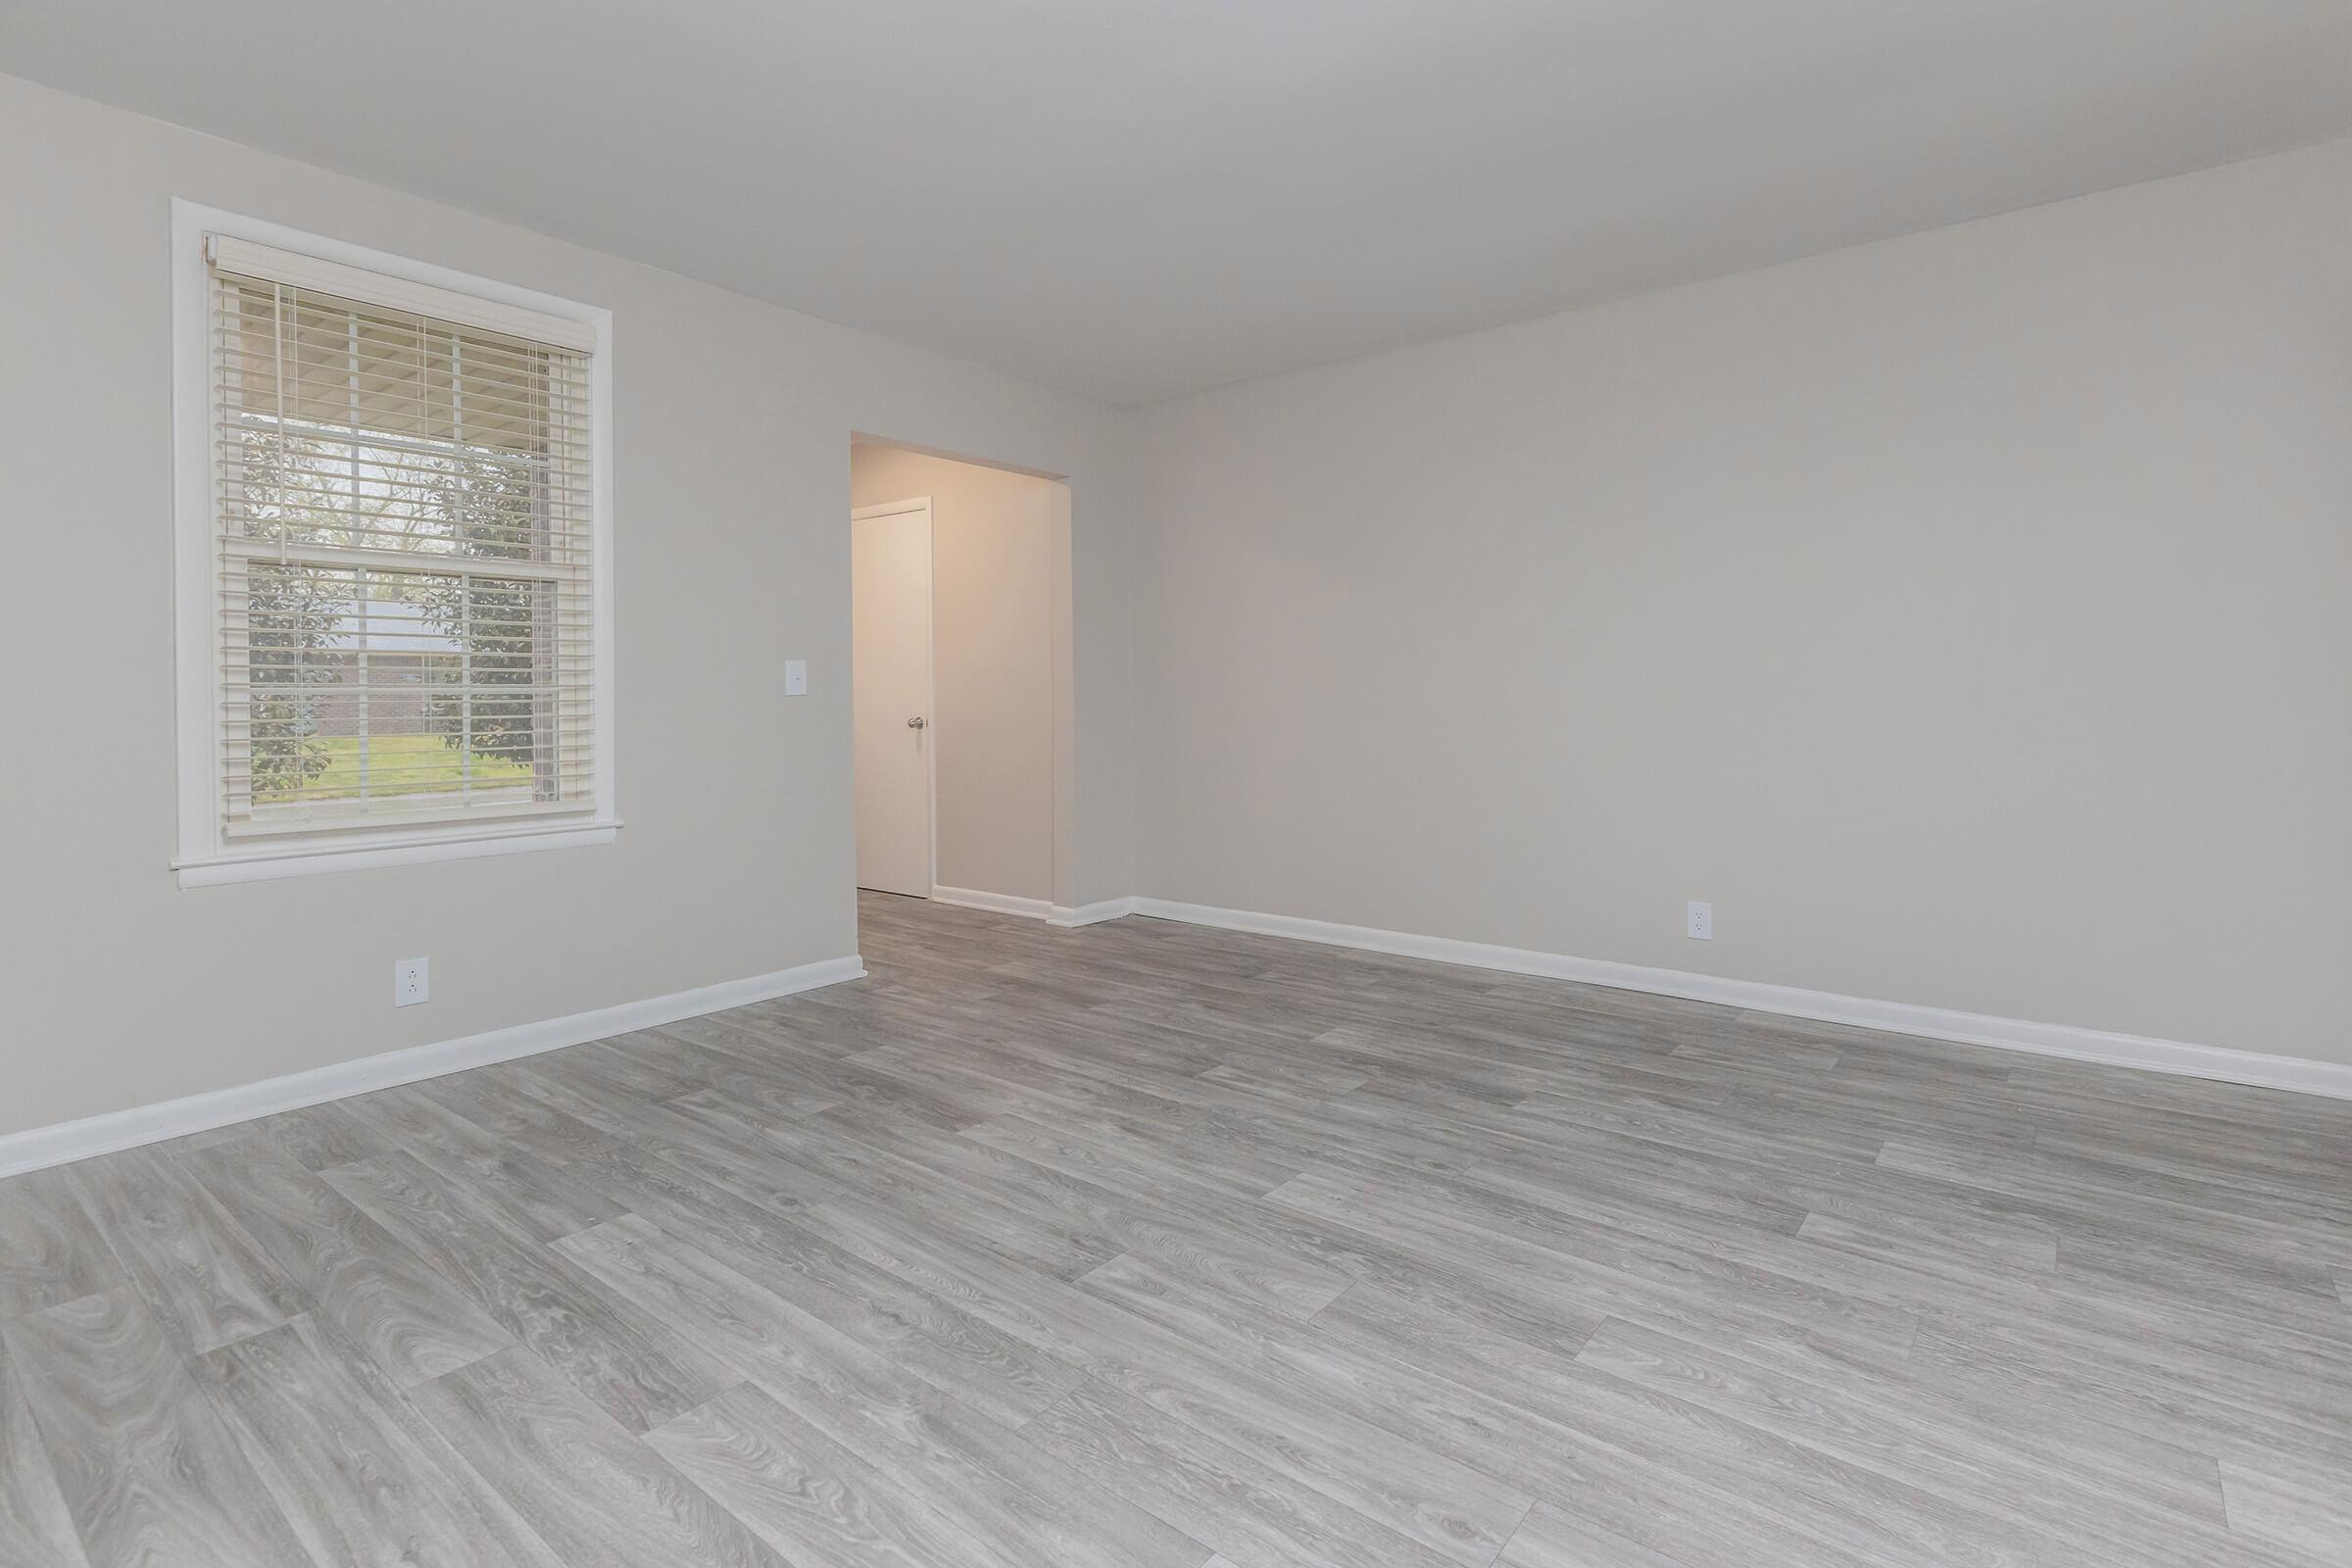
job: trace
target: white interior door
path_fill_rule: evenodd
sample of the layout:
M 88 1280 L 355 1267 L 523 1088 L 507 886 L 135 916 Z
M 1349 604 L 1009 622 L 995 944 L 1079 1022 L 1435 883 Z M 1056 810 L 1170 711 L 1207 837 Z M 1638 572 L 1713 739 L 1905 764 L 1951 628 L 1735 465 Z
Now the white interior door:
M 928 499 L 855 510 L 853 514 L 854 701 L 858 882 L 861 888 L 928 898 L 933 889 L 932 529 Z

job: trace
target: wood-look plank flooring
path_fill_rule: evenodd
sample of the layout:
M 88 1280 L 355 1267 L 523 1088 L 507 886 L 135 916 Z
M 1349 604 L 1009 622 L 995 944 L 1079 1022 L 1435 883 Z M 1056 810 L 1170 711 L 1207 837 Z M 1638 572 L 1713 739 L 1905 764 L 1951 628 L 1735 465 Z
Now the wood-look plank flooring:
M 2352 1553 L 2352 1104 L 1939 1045 L 1639 996 L 1134 919 L 1072 932 L 917 901 L 861 899 L 868 980 L 0 1182 L 0 1566 L 975 1565 L 979 1568 L 1754 1568 L 1758 1565 L 2340 1565 Z

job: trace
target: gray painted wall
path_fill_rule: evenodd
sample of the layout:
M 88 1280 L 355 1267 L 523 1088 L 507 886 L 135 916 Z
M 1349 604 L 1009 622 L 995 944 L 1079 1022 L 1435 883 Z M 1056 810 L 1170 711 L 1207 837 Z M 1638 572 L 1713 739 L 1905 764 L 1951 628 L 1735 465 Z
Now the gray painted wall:
M 1075 582 L 1076 893 L 1098 900 L 1129 889 L 1124 421 L 1111 410 L 446 208 L 0 75 L 0 455 L 13 555 L 0 586 L 11 765 L 0 771 L 0 948 L 9 1016 L 0 1036 L 0 1134 L 762 973 L 855 952 L 849 683 L 848 440 L 864 429 L 1072 475 Z M 176 196 L 612 309 L 614 313 L 619 844 L 181 892 L 171 871 L 173 800 L 169 202 Z M 433 959 L 433 1001 L 396 1011 L 389 1005 L 391 961 L 419 954 Z M 810 695 L 781 697 L 781 662 L 808 660 Z M 70 616 L 96 603 L 112 615 L 95 634 Z
M 2352 143 L 2335 143 L 1204 395 L 1144 412 L 1145 530 L 1136 569 L 1140 890 L 1157 897 L 2352 1063 Z M 1684 939 L 1687 898 L 1715 901 L 1717 940 Z

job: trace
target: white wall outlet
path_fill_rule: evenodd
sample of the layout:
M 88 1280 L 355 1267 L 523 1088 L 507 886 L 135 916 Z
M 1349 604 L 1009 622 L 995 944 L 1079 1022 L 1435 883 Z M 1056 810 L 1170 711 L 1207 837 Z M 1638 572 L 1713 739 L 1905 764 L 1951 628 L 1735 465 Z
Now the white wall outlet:
M 422 957 L 396 959 L 393 1003 L 396 1007 L 424 1003 L 430 999 L 429 959 Z
M 805 661 L 792 660 L 786 662 L 784 667 L 784 682 L 785 696 L 806 696 L 808 689 L 807 664 Z
M 1711 941 L 1714 936 L 1714 921 L 1711 902 L 1688 901 L 1687 906 L 1687 936 L 1691 940 Z

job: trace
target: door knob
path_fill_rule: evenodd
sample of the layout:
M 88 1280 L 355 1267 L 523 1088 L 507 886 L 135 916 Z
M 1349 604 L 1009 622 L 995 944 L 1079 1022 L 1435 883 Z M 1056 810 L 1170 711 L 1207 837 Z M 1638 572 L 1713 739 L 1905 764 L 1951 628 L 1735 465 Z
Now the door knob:
M 926 719 L 920 716 L 915 716 L 907 719 L 907 726 L 913 729 L 920 730 L 926 727 Z

